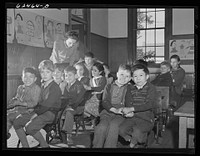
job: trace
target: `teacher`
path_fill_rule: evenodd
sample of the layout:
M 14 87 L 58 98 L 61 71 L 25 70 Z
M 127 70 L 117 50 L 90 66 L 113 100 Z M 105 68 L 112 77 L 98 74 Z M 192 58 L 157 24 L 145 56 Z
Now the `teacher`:
M 64 39 L 61 38 L 54 41 L 53 49 L 52 53 L 50 57 L 50 60 L 53 61 L 54 65 L 56 63 L 64 63 L 72 66 L 73 65 L 81 58 L 83 58 L 85 51 L 87 51 L 84 45 L 79 42 L 79 36 L 77 32 L 75 31 L 69 31 L 64 35 Z

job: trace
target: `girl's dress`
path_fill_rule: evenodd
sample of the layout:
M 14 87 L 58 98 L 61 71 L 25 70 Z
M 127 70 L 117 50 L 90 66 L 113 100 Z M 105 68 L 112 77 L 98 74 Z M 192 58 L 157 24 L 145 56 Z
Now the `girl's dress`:
M 98 77 L 94 77 L 90 80 L 90 84 L 93 91 L 94 89 L 93 95 L 85 104 L 85 110 L 86 114 L 90 114 L 96 117 L 99 116 L 99 109 L 100 99 L 101 101 L 103 91 L 106 84 L 106 78 L 104 76 L 100 76 Z

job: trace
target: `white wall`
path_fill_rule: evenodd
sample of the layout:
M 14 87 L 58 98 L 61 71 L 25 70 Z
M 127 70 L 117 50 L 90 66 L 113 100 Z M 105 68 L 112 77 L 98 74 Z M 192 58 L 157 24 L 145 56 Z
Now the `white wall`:
M 22 9 L 24 10 L 36 13 L 36 14 L 44 16 L 60 22 L 67 24 L 69 24 L 68 15 L 68 9 L 60 9 L 62 10 L 56 9 Z
M 190 34 L 194 34 L 194 9 L 173 9 L 172 16 L 173 14 L 172 23 L 172 35 L 179 35 Z
M 108 37 L 108 10 L 107 8 L 103 9 L 99 8 L 100 9 L 91 9 L 91 33 L 92 33 L 106 37 Z
M 122 8 L 124 9 L 118 8 L 120 9 L 108 9 L 108 38 L 127 38 L 128 35 L 127 34 L 128 27 L 127 18 L 128 20 L 127 15 L 127 11 L 128 13 L 127 9 Z

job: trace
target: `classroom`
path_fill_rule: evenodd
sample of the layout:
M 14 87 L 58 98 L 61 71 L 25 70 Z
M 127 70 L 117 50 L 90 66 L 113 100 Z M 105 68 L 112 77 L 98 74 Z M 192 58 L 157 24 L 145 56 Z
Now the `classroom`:
M 7 69 L 6 100 L 4 105 L 7 109 L 7 123 L 12 123 L 11 127 L 7 132 L 7 140 L 5 139 L 5 148 L 20 148 L 24 147 L 37 148 L 43 147 L 68 149 L 73 148 L 88 148 L 95 151 L 96 147 L 125 149 L 130 148 L 134 152 L 135 148 L 150 149 L 170 149 L 184 152 L 195 153 L 195 93 L 195 63 L 196 44 L 195 23 L 197 19 L 197 7 L 155 6 L 138 6 L 120 7 L 120 5 L 92 6 L 83 5 L 70 7 L 66 4 L 55 4 L 37 5 L 31 8 L 29 4 L 17 3 L 6 8 L 7 21 L 6 38 Z M 149 90 L 141 91 L 148 85 L 156 89 L 155 99 L 160 97 L 159 112 L 154 113 L 151 130 L 144 133 L 145 139 L 140 143 L 139 137 L 135 137 L 134 128 L 130 135 L 131 139 L 127 140 L 121 133 L 123 125 L 130 119 L 137 118 L 137 114 L 153 112 L 153 105 L 150 101 L 154 98 L 148 96 Z M 25 109 L 30 109 L 26 100 L 34 100 L 33 97 L 26 97 L 31 92 L 29 83 L 39 86 L 38 100 L 28 113 L 36 113 L 36 117 L 31 117 L 29 122 L 20 129 L 26 137 L 25 142 L 18 128 L 22 121 L 18 120 L 20 113 L 11 121 L 8 116 L 8 111 L 14 113 L 11 111 L 23 106 L 15 104 L 12 108 L 8 107 L 12 102 L 25 103 Z M 97 131 L 105 123 L 102 117 L 104 110 L 110 114 L 108 131 L 115 119 L 117 123 L 123 119 L 122 123 L 118 124 L 117 138 L 109 140 L 109 134 Z M 113 92 L 120 95 L 124 93 L 119 85 L 127 87 L 121 107 L 115 109 L 113 102 L 120 100 L 109 92 L 109 86 L 115 86 Z M 44 114 L 50 111 L 54 116 L 51 122 L 43 121 L 42 125 L 32 126 L 40 115 Z M 130 77 L 126 84 L 120 84 L 120 71 L 129 72 L 130 66 Z M 82 86 L 84 95 L 70 93 L 70 89 L 77 88 L 79 82 Z M 89 72 L 80 77 L 88 77 L 87 85 L 79 79 L 79 68 Z M 60 103 L 47 95 L 54 95 L 54 91 L 59 88 Z M 48 98 L 53 99 L 52 106 L 57 103 L 61 104 L 58 111 L 53 107 L 42 105 L 48 105 Z M 145 81 L 141 86 L 136 86 L 143 81 L 138 78 L 137 72 L 141 71 L 144 75 L 138 74 L 144 77 Z M 48 71 L 52 73 L 52 79 L 47 83 L 46 77 Z M 149 108 L 142 111 L 136 111 L 140 104 Z M 75 68 L 74 80 L 71 84 L 70 75 Z M 167 80 L 169 75 L 170 83 L 161 85 L 161 81 Z M 91 89 L 90 98 L 86 99 L 86 92 Z M 129 118 L 125 112 L 130 112 L 129 106 L 133 115 Z M 99 135 L 105 135 L 104 141 L 100 142 Z M 55 80 L 59 72 L 62 74 L 59 81 Z M 98 112 L 93 112 L 94 107 L 98 104 Z M 140 95 L 150 99 L 142 101 Z M 168 70 L 166 76 L 163 75 L 163 70 Z M 88 59 L 92 61 L 91 65 L 87 65 Z M 69 105 L 63 109 L 63 102 Z M 138 104 L 129 101 L 128 94 L 130 98 Z M 76 100 L 78 107 L 72 105 L 76 103 L 72 99 Z M 31 80 L 30 75 L 37 77 Z M 109 102 L 109 109 L 105 105 Z M 39 135 L 43 136 L 40 142 Z M 84 110 L 79 112 L 79 107 Z M 138 60 L 143 62 L 136 64 Z M 51 87 L 55 87 L 51 93 Z M 46 92 L 45 88 L 48 88 L 48 94 Z M 37 131 L 30 128 L 38 128 Z M 73 119 L 70 123 L 69 118 Z M 26 125 L 31 122 L 30 126 Z M 110 108 L 114 108 L 113 112 Z

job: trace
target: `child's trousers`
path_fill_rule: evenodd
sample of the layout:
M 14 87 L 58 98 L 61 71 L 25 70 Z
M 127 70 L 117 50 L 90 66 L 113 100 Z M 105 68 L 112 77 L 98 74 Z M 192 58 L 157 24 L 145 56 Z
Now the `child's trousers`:
M 125 118 L 120 115 L 117 115 L 113 113 L 109 113 L 105 110 L 103 110 L 100 115 L 100 123 L 95 127 L 93 143 L 93 148 L 116 148 L 118 140 L 119 125 L 123 122 Z
M 133 118 L 127 118 L 120 126 L 119 131 L 119 135 L 123 137 L 126 141 L 130 141 L 134 144 L 147 142 L 146 141 L 147 137 L 147 133 L 152 130 L 153 126 L 153 123 L 149 121 L 146 121 L 142 119 L 135 117 L 131 117 Z
M 25 127 L 26 129 L 26 133 L 33 136 L 35 134 L 39 131 L 47 124 L 49 124 L 53 122 L 55 117 L 55 114 L 50 111 L 48 111 L 40 115 L 35 117 L 35 118 L 30 121 L 30 120 L 32 116 L 32 114 L 30 117 L 30 115 L 26 113 L 21 115 L 16 118 L 13 124 L 13 126 L 15 129 L 15 130 Z

